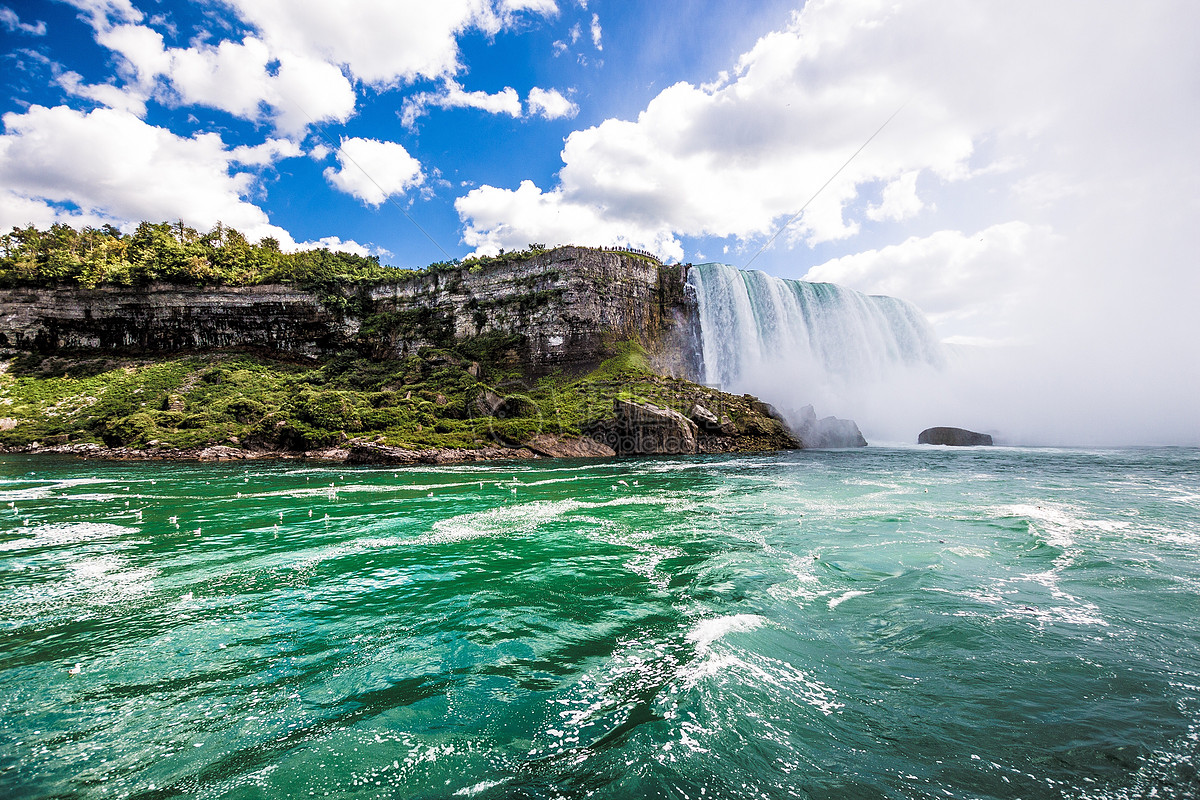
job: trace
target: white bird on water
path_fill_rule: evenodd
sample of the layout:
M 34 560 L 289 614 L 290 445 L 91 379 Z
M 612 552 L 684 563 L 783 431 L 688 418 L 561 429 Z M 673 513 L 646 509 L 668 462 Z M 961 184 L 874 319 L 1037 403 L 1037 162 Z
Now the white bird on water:
M 81 673 L 81 664 L 77 662 L 69 671 L 69 675 L 77 675 Z

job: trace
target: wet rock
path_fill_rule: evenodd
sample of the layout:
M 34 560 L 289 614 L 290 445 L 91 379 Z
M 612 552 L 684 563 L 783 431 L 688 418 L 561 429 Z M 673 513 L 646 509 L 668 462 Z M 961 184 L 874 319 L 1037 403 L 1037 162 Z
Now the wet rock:
M 572 438 L 558 436 L 551 434 L 539 434 L 531 439 L 524 446 L 543 456 L 559 458 L 582 458 L 611 457 L 616 455 L 615 449 L 605 444 L 586 437 Z
M 831 416 L 818 419 L 812 406 L 808 404 L 799 413 L 795 431 L 805 448 L 841 448 L 864 447 L 868 444 L 854 420 L 842 419 Z
M 440 465 L 490 460 L 530 459 L 536 457 L 535 453 L 527 448 L 506 448 L 502 447 L 469 449 L 445 448 L 429 448 L 416 450 L 367 442 L 357 441 L 352 443 L 342 460 L 352 464 L 397 465 L 428 464 Z
M 923 444 L 956 446 L 992 446 L 994 443 L 991 435 L 954 427 L 931 427 L 919 433 L 918 443 Z

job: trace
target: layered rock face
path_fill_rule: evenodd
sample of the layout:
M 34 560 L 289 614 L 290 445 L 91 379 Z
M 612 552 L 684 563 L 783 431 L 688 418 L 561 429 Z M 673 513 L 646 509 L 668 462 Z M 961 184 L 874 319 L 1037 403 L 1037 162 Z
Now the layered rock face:
M 291 354 L 314 357 L 346 347 L 357 333 L 358 320 L 341 318 L 321 304 L 313 294 L 287 286 L 223 287 L 193 287 L 163 284 L 134 287 L 0 289 L 0 347 L 48 352 L 61 349 L 80 350 L 167 352 L 241 347 L 255 347 Z
M 354 346 L 378 357 L 403 357 L 422 347 L 493 334 L 515 338 L 512 356 L 535 373 L 596 366 L 611 341 L 636 339 L 649 349 L 661 372 L 684 377 L 695 373 L 695 357 L 690 328 L 694 318 L 685 293 L 685 267 L 662 265 L 624 253 L 565 246 L 519 261 L 428 273 L 409 280 L 323 296 L 288 286 L 194 287 L 160 284 L 137 287 L 0 289 L 0 348 L 49 351 L 60 349 L 165 352 L 237 347 L 261 348 L 285 354 L 320 357 Z
M 691 309 L 685 294 L 686 271 L 683 266 L 663 266 L 628 254 L 564 246 L 518 262 L 479 270 L 461 269 L 370 290 L 371 307 L 378 313 L 398 315 L 394 332 L 385 332 L 384 349 L 397 354 L 431 343 L 430 338 L 448 334 L 459 340 L 493 333 L 526 336 L 527 353 L 521 354 L 535 371 L 593 366 L 607 342 L 634 339 L 643 343 L 660 362 L 656 365 L 663 373 L 684 376 L 696 372 L 694 364 L 689 362 Z M 418 309 L 427 310 L 426 318 L 411 326 L 403 317 Z

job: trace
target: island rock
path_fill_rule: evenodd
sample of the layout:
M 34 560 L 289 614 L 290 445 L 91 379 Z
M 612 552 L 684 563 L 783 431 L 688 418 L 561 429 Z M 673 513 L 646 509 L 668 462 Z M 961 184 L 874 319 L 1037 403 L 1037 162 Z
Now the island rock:
M 918 444 L 944 445 L 951 446 L 993 446 L 993 439 L 991 435 L 954 427 L 932 427 L 920 432 L 918 439 Z

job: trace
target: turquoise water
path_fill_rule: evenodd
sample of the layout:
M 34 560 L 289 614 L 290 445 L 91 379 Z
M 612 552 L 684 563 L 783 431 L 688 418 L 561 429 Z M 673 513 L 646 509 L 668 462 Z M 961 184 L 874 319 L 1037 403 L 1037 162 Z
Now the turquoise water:
M 1192 797 L 1200 794 L 1200 450 L 869 449 L 749 457 L 537 463 L 396 470 L 277 464 L 231 465 L 105 464 L 23 457 L 0 458 L 0 798 L 552 797 L 1075 798 Z

